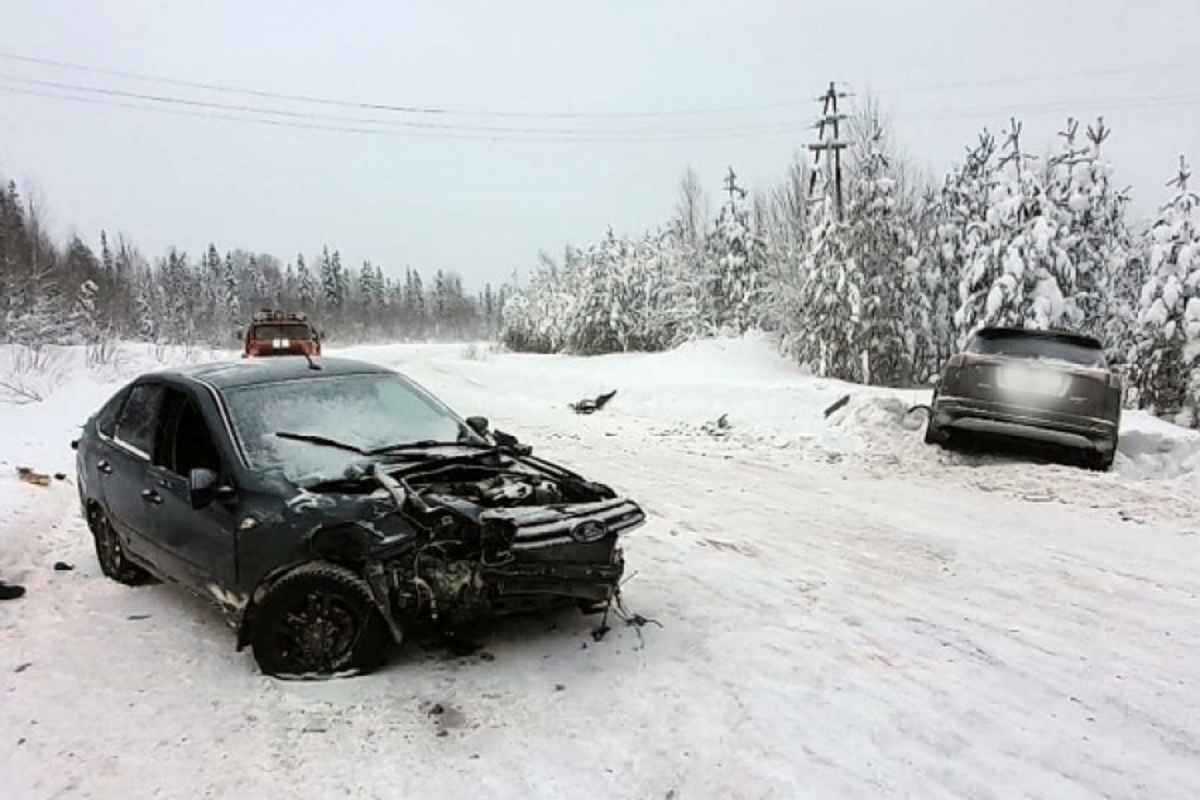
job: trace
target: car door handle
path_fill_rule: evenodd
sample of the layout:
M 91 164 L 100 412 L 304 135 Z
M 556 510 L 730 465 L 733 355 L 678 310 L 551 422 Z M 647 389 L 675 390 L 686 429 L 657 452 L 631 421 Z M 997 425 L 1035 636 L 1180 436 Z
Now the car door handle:
M 102 473 L 107 475 L 112 473 L 113 469 L 110 463 L 106 460 L 101 459 L 101 460 L 97 462 L 97 469 Z
M 162 496 L 157 491 L 150 489 L 144 489 L 141 494 L 142 498 L 147 501 L 156 504 L 161 504 L 163 500 Z

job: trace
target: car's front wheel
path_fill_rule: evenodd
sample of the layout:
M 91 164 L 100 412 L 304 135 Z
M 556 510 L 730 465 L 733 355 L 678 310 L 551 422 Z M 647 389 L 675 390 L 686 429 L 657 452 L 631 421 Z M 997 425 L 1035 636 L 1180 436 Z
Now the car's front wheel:
M 89 525 L 92 531 L 97 558 L 104 575 L 120 583 L 133 586 L 154 582 L 154 578 L 142 568 L 128 560 L 124 548 L 116 532 L 104 511 L 97 506 L 89 512 Z
M 366 674 L 378 668 L 385 659 L 391 640 L 391 634 L 364 581 L 348 569 L 333 564 L 316 563 L 299 568 L 283 577 L 269 588 L 254 613 L 249 635 L 254 656 L 264 674 L 279 676 L 328 676 L 341 673 Z

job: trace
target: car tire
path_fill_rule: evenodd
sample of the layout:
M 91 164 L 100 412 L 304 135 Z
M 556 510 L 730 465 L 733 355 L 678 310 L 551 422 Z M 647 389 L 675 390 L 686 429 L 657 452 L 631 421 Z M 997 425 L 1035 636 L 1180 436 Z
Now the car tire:
M 89 526 L 92 532 L 98 562 L 104 575 L 124 585 L 134 586 L 157 582 L 148 572 L 128 559 L 123 545 L 104 511 L 95 506 L 89 515 Z
M 1107 453 L 1098 451 L 1086 451 L 1084 457 L 1084 463 L 1085 467 L 1093 471 L 1102 472 L 1108 472 L 1113 465 L 1115 458 L 1115 448 Z
M 358 575 L 341 566 L 320 562 L 301 567 L 272 584 L 253 612 L 249 639 L 255 659 L 264 674 L 280 677 L 319 675 L 368 674 L 383 664 L 393 644 L 392 634 L 373 599 L 369 587 Z

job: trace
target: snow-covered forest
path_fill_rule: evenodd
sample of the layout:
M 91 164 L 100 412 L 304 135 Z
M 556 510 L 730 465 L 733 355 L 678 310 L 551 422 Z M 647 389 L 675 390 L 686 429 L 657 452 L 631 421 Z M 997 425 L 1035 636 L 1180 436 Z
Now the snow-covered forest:
M 532 275 L 518 283 L 470 294 L 455 273 L 410 270 L 393 279 L 376 264 L 344 265 L 336 248 L 284 262 L 268 254 L 210 247 L 196 255 L 173 250 L 149 260 L 126 237 L 101 235 L 98 253 L 77 236 L 58 244 L 47 233 L 41 209 L 10 182 L 0 193 L 0 344 L 106 343 L 122 339 L 186 345 L 232 345 L 253 309 L 268 306 L 305 311 L 332 341 L 499 338 L 513 350 L 586 354 L 668 348 L 687 340 L 757 329 L 773 334 L 782 352 L 822 376 L 895 387 L 923 386 L 971 331 L 989 323 L 1062 328 L 1097 334 L 1130 376 L 1129 402 L 1194 426 L 1200 419 L 1200 207 L 1183 158 L 1156 218 L 1137 225 L 1129 215 L 1130 192 L 1117 182 L 1104 148 L 1113 132 L 1099 119 L 1087 124 L 1069 118 L 1051 140 L 1033 142 L 1016 119 L 997 134 L 984 130 L 947 175 L 934 181 L 898 153 L 876 104 L 868 100 L 846 115 L 840 202 L 829 170 L 798 157 L 778 185 L 751 192 L 730 168 L 713 209 L 698 175 L 685 174 L 674 213 L 660 228 L 632 237 L 609 231 L 597 242 L 542 256 Z
M 1183 161 L 1171 184 L 1174 195 L 1149 224 L 1135 225 L 1129 216 L 1130 191 L 1117 183 L 1104 147 L 1112 132 L 1100 118 L 1089 125 L 1069 118 L 1051 142 L 1032 142 L 1016 119 L 997 135 L 985 130 L 941 181 L 926 178 L 897 152 L 877 107 L 870 100 L 851 112 L 846 126 L 840 213 L 829 171 L 798 158 L 778 186 L 751 193 L 730 169 L 715 213 L 710 213 L 698 178 L 690 173 L 683 179 L 675 215 L 659 229 L 630 239 L 610 231 L 596 244 L 569 247 L 559 258 L 544 255 L 531 278 L 518 288 L 503 309 L 502 338 L 514 350 L 582 353 L 663 349 L 688 339 L 757 328 L 775 333 L 781 350 L 819 375 L 878 385 L 923 385 L 967 335 L 984 325 L 999 324 L 1076 330 L 1100 336 L 1129 374 L 1131 402 L 1195 425 L 1200 397 L 1200 210 Z
M 489 283 L 478 297 L 468 294 L 459 276 L 439 270 L 431 276 L 406 268 L 403 280 L 388 278 L 378 265 L 366 262 L 356 268 L 342 264 L 339 251 L 327 248 L 307 260 L 302 253 L 287 265 L 272 255 L 235 250 L 222 253 L 214 244 L 195 257 L 176 250 L 150 261 L 126 237 L 101 234 L 99 254 L 75 235 L 64 245 L 54 242 L 47 232 L 39 204 L 23 197 L 13 181 L 0 190 L 0 342 L 31 345 L 85 343 L 99 346 L 119 339 L 148 341 L 171 345 L 233 345 L 255 308 L 276 307 L 307 312 L 332 341 L 470 339 L 495 335 L 504 292 L 494 292 Z

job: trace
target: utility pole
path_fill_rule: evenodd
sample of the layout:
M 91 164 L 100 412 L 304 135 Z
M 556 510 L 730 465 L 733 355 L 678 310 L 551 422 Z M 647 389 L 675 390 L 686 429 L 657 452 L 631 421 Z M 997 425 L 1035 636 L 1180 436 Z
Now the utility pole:
M 1190 169 L 1188 167 L 1184 156 L 1182 154 L 1179 160 L 1180 164 L 1178 176 L 1166 185 L 1177 187 L 1181 195 L 1187 193 L 1187 185 L 1191 175 Z
M 725 179 L 724 178 L 725 189 L 729 195 L 731 205 L 734 201 L 735 195 L 739 198 L 744 198 L 747 192 L 736 184 L 736 174 L 731 166 Z
M 841 152 L 848 144 L 840 139 L 840 124 L 847 116 L 838 112 L 838 100 L 850 96 L 846 93 L 837 91 L 835 83 L 831 81 L 826 92 L 816 100 L 822 103 L 822 114 L 815 126 L 818 130 L 818 143 L 808 144 L 808 149 L 814 152 L 814 166 L 819 167 L 824 154 L 824 173 L 825 179 L 823 191 L 827 193 L 831 184 L 834 188 L 835 209 L 837 221 L 843 219 L 843 185 L 841 163 Z M 815 168 L 810 183 L 810 194 L 815 186 L 817 175 L 821 171 Z

